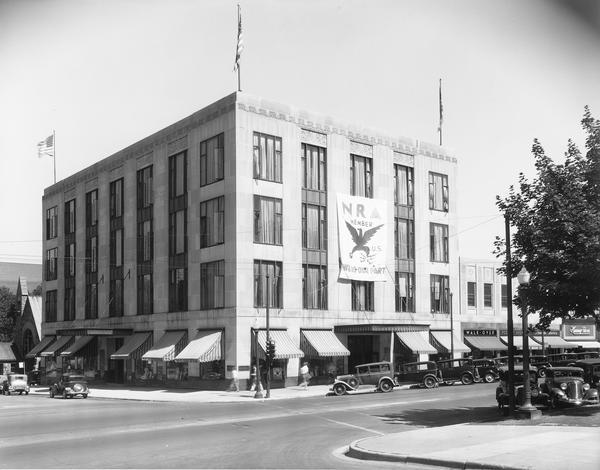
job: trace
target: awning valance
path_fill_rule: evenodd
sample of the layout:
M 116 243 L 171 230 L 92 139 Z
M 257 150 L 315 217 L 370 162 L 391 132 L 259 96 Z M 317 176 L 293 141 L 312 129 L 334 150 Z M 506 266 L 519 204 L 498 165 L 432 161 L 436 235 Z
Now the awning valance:
M 222 358 L 222 348 L 221 343 L 222 331 L 203 331 L 198 334 L 175 358 L 174 360 L 180 362 L 188 361 L 207 362 L 221 360 Z
M 110 356 L 113 360 L 125 360 L 131 358 L 139 359 L 152 345 L 152 333 L 148 332 L 138 332 L 127 338 L 122 347 Z
M 53 357 L 58 355 L 66 348 L 72 344 L 74 337 L 72 336 L 59 336 L 55 342 L 53 343 L 39 354 L 43 357 Z
M 61 358 L 62 357 L 76 356 L 78 352 L 95 338 L 92 336 L 82 336 L 77 339 L 68 347 L 63 350 L 60 354 Z
M 446 353 L 452 350 L 451 331 L 431 331 L 431 335 L 434 341 L 441 351 L 440 352 Z M 454 352 L 461 353 L 465 353 L 470 352 L 470 348 L 464 344 L 458 336 L 454 333 L 453 340 Z
M 43 350 L 53 342 L 56 338 L 55 336 L 46 336 L 38 343 L 27 353 L 25 357 L 28 358 L 34 358 L 39 355 Z
M 428 342 L 428 331 L 408 331 L 406 332 L 395 332 L 402 344 L 415 353 L 420 354 L 437 354 L 438 351 Z
M 270 339 L 275 342 L 275 359 L 284 359 L 304 357 L 304 352 L 296 346 L 285 330 L 270 330 Z M 266 341 L 266 330 L 258 330 L 259 355 L 263 357 L 265 356 Z
M 331 330 L 301 330 L 300 347 L 304 352 L 306 357 L 328 357 L 349 356 L 350 352 L 341 342 Z
M 572 345 L 568 347 L 574 348 L 575 347 L 580 347 L 584 349 L 600 349 L 600 342 L 591 340 L 589 341 L 566 341 Z
M 464 341 L 473 349 L 485 351 L 508 350 L 507 346 L 499 340 L 498 336 L 465 336 Z
M 187 331 L 169 331 L 164 334 L 156 344 L 142 356 L 142 359 L 147 360 L 155 360 L 172 361 L 179 352 L 184 348 L 187 334 Z
M 8 342 L 0 342 L 0 362 L 16 362 L 17 360 L 14 354 L 12 347 L 12 343 Z
M 513 338 L 513 345 L 518 349 L 523 349 L 523 339 L 522 335 L 514 335 Z M 540 344 L 533 340 L 533 338 L 529 337 L 528 346 L 529 344 L 529 349 L 536 350 L 541 349 L 541 344 Z M 500 339 L 508 345 L 508 336 L 501 336 Z
M 570 343 L 559 336 L 543 336 L 536 335 L 532 337 L 538 342 L 548 348 L 570 348 L 574 347 Z

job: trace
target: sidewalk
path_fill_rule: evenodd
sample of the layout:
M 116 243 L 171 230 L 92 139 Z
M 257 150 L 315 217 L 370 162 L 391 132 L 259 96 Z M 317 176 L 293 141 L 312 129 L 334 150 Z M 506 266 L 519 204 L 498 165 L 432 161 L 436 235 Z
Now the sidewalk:
M 445 468 L 476 469 L 491 469 L 596 470 L 600 468 L 600 428 L 591 427 L 548 426 L 488 425 L 460 424 L 433 428 L 427 428 L 358 440 L 351 444 L 347 456 L 361 459 L 387 461 L 437 466 Z

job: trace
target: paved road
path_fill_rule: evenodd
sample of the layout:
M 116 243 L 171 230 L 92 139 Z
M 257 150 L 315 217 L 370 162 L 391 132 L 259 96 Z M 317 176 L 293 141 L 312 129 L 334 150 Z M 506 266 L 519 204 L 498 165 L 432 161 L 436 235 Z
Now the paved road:
M 387 394 L 369 393 L 350 396 L 306 398 L 258 403 L 203 404 L 142 402 L 94 399 L 50 399 L 44 396 L 22 396 L 0 397 L 0 468 L 364 468 L 365 463 L 345 458 L 335 451 L 357 439 L 426 427 L 471 422 L 495 423 L 504 421 L 494 406 L 494 384 L 479 384 L 471 386 L 457 386 L 430 390 L 402 390 Z M 598 422 L 598 413 L 573 417 L 576 422 Z M 556 424 L 568 419 L 562 414 L 546 418 L 546 425 Z M 391 464 L 369 462 L 369 467 L 390 468 Z

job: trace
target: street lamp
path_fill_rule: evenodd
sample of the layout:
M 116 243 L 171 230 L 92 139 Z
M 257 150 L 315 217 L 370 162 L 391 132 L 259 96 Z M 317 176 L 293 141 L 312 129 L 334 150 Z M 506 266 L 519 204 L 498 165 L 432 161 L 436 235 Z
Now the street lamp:
M 523 403 L 519 408 L 519 415 L 524 418 L 535 419 L 541 417 L 541 413 L 531 402 L 531 393 L 529 367 L 529 357 L 528 330 L 526 296 L 522 296 L 519 292 L 521 298 L 522 316 L 523 353 Z M 530 281 L 530 274 L 526 269 L 524 265 L 516 277 L 521 287 L 528 286 Z

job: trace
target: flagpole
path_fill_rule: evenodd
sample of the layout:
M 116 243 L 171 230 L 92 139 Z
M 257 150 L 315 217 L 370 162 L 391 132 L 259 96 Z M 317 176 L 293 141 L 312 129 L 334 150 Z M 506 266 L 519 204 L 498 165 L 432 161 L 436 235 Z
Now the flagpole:
M 241 81 L 240 62 L 238 59 L 237 64 L 237 68 L 238 88 L 238 92 L 241 92 Z M 238 3 L 238 44 L 237 46 L 239 51 L 239 37 L 240 33 L 239 28 L 241 17 L 240 5 Z
M 442 94 L 442 80 L 440 77 L 439 82 L 439 129 L 438 127 L 439 133 L 439 145 L 442 146 L 442 131 L 443 115 Z
M 54 180 L 54 184 L 56 184 L 56 145 L 55 130 L 53 130 L 53 160 Z

